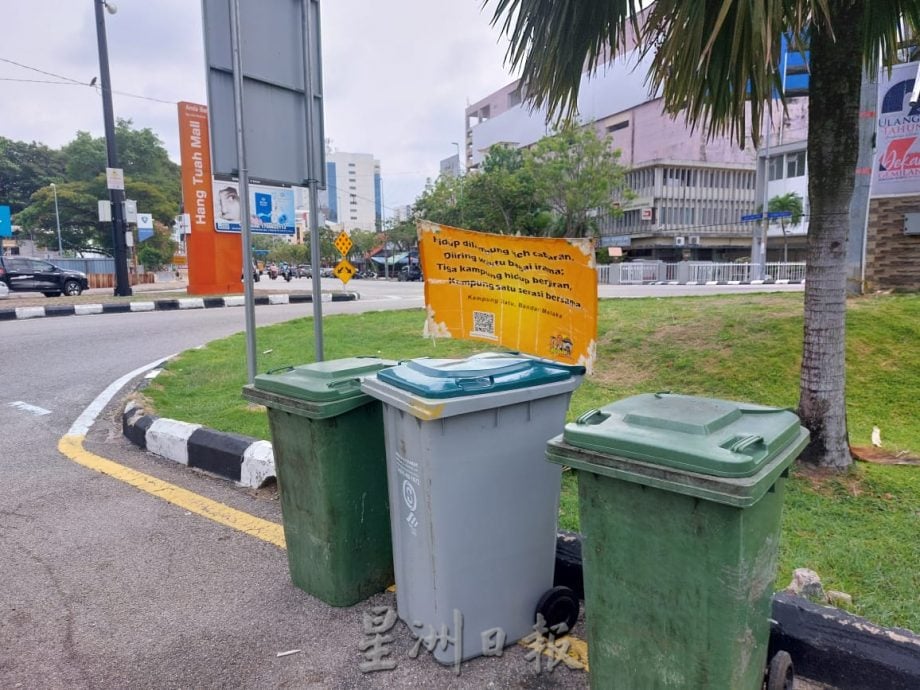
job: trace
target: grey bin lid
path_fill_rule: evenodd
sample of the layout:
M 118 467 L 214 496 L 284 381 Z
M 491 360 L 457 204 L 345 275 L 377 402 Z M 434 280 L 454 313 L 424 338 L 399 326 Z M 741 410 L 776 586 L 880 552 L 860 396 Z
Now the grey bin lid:
M 804 432 L 796 414 L 788 410 L 708 398 L 660 393 L 634 396 L 585 413 L 576 422 L 565 425 L 563 440 L 571 446 L 648 463 L 716 477 L 750 477 L 796 443 Z
M 379 380 L 424 398 L 437 399 L 493 393 L 536 386 L 565 380 L 585 374 L 585 367 L 565 365 L 542 359 L 509 353 L 480 353 L 464 359 L 445 359 L 419 358 L 401 363 L 397 366 L 377 373 Z
M 313 403 L 324 403 L 353 402 L 352 398 L 369 399 L 360 390 L 361 379 L 397 363 L 393 361 L 372 357 L 353 357 L 288 367 L 256 376 L 254 380 L 254 388 L 259 391 L 277 394 Z

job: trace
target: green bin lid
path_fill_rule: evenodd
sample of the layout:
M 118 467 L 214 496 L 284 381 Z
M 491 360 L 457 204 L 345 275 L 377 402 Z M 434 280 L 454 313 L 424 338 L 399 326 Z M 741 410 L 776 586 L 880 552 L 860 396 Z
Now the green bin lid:
M 795 442 L 800 436 L 800 421 L 796 414 L 788 410 L 715 399 L 662 393 L 633 396 L 585 413 L 576 422 L 565 425 L 563 439 L 572 446 L 715 477 L 749 477 Z
M 328 403 L 367 397 L 360 389 L 360 379 L 387 367 L 394 366 L 397 362 L 373 357 L 352 357 L 276 369 L 255 377 L 254 382 L 255 389 L 316 403 Z
M 379 372 L 376 378 L 391 385 L 425 398 L 441 399 L 519 389 L 565 380 L 585 373 L 584 367 L 566 365 L 518 354 L 489 352 L 476 354 L 464 359 L 447 359 L 419 358 L 401 363 L 397 366 Z

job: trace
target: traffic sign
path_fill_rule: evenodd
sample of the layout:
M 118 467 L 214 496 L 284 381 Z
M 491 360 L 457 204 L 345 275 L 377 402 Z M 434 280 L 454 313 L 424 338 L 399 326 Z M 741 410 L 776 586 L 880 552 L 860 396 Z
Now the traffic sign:
M 353 244 L 348 234 L 343 230 L 336 238 L 334 241 L 334 245 L 339 252 L 346 257 Z
M 756 214 L 741 215 L 741 222 L 747 222 L 758 221 L 762 220 L 762 214 Z
M 343 259 L 337 263 L 332 272 L 334 277 L 336 277 L 342 280 L 343 284 L 348 282 L 356 273 L 356 268 L 347 259 Z
M 768 218 L 771 219 L 785 218 L 789 218 L 793 215 L 791 211 L 775 211 L 768 213 Z

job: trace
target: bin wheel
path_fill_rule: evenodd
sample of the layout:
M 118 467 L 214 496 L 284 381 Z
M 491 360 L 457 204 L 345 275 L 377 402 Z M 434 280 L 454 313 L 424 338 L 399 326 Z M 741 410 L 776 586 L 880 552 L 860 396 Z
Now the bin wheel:
M 767 675 L 766 690 L 792 690 L 794 683 L 794 669 L 791 657 L 786 651 L 779 651 L 771 658 L 767 671 Z
M 579 610 L 579 599 L 571 588 L 563 586 L 556 586 L 544 593 L 538 602 L 535 614 L 542 614 L 547 628 L 551 630 L 555 626 L 561 623 L 566 623 L 566 632 L 555 635 L 559 637 L 572 630 L 577 621 Z

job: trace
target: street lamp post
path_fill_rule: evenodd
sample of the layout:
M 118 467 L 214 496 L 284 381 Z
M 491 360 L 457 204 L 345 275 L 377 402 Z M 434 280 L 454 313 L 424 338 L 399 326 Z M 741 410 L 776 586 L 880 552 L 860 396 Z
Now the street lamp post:
M 54 201 L 56 222 L 58 245 L 59 257 L 60 259 L 62 255 L 62 242 L 60 222 L 57 193 L 56 192 L 56 184 L 52 182 L 50 185 L 52 189 L 54 197 Z
M 105 25 L 103 9 L 115 14 L 116 6 L 106 0 L 94 0 L 100 71 L 100 84 L 102 92 L 107 158 L 109 168 L 119 168 L 117 146 L 115 136 L 115 127 Z M 128 275 L 127 258 L 126 226 L 124 218 L 124 189 L 109 189 L 112 208 L 112 225 L 115 271 L 115 296 L 130 296 L 132 292 Z
M 464 179 L 463 172 L 460 168 L 460 146 L 458 142 L 451 142 L 457 148 L 458 166 L 458 172 L 460 176 L 460 195 L 459 202 L 460 220 L 460 224 L 463 225 L 463 193 Z

